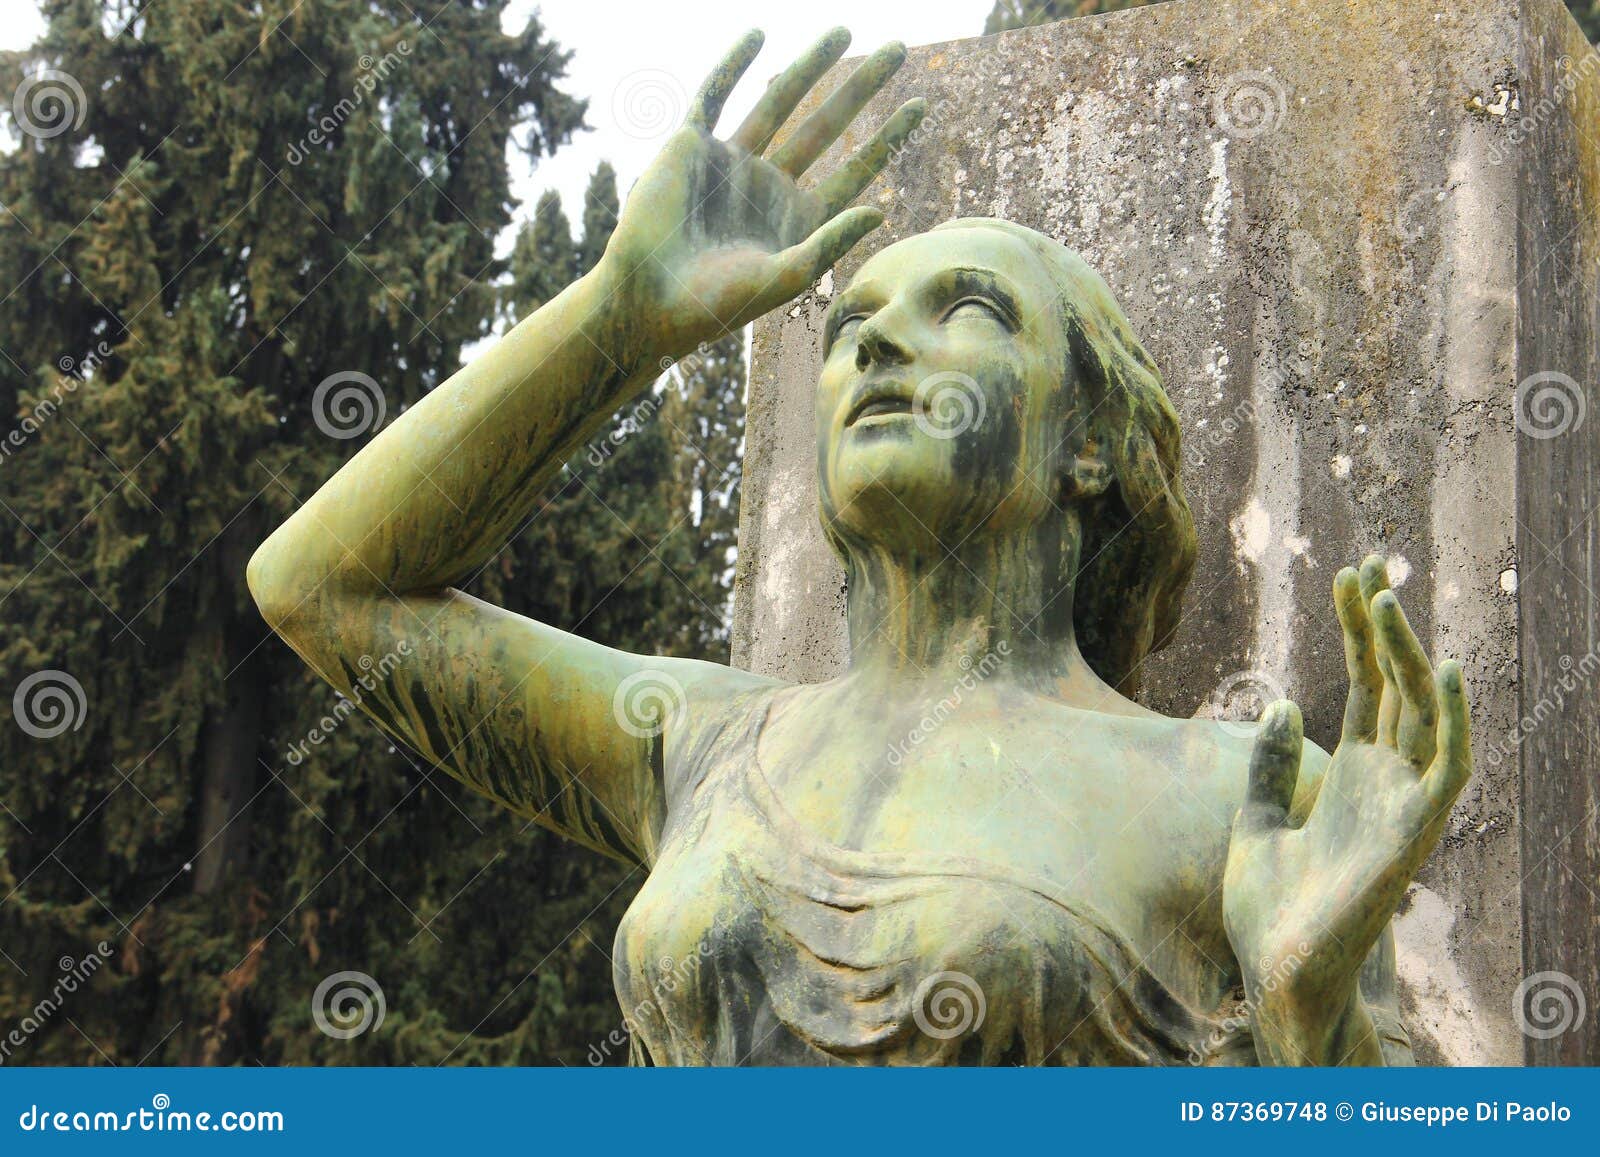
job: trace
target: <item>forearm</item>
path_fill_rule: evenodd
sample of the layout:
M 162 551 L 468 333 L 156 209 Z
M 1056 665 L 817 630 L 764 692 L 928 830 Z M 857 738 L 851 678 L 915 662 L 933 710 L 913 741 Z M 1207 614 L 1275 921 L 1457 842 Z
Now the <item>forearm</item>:
M 603 267 L 575 282 L 396 420 L 353 458 L 268 539 L 250 565 L 251 588 L 297 605 L 303 594 L 325 586 L 402 592 L 438 589 L 485 562 L 510 537 L 567 458 L 631 394 L 645 388 L 657 373 L 654 349 L 618 305 Z

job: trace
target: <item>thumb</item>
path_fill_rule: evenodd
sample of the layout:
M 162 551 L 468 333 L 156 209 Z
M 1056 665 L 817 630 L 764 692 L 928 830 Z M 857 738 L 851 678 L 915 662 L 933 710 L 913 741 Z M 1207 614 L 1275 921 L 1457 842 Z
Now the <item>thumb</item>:
M 1297 782 L 1302 753 L 1303 727 L 1301 712 L 1292 701 L 1280 700 L 1271 704 L 1263 714 L 1251 756 L 1246 797 L 1235 824 L 1251 831 L 1261 831 L 1286 826 Z

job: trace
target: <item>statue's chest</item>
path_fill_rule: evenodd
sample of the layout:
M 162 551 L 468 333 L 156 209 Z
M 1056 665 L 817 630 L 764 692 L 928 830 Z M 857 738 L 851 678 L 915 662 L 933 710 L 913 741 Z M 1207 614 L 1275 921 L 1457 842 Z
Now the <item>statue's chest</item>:
M 958 774 L 981 775 L 967 756 L 939 747 L 941 763 L 921 768 L 909 762 L 899 778 L 875 777 L 855 762 L 835 774 L 830 794 L 795 790 L 816 781 L 797 765 L 776 783 L 750 744 L 734 762 L 715 768 L 675 809 L 651 873 L 619 928 L 614 955 L 618 996 L 649 1056 L 662 1063 L 819 1063 L 848 1058 L 924 1063 L 1029 1061 L 1038 1064 L 1081 1026 L 1071 1056 L 1140 1064 L 1178 1039 L 1163 1028 L 1134 1055 L 1125 1051 L 1125 1034 L 1101 1024 L 1122 980 L 1141 971 L 1141 933 L 1126 930 L 1115 881 L 1095 872 L 1095 855 L 1076 822 L 1057 815 L 1018 777 L 1005 793 L 960 797 Z M 938 1015 L 959 1015 L 963 1000 L 989 1005 L 990 1014 L 947 1034 Z M 1165 1018 L 1180 1006 L 1164 1000 L 1156 1013 Z
M 939 853 L 967 856 L 1066 881 L 1113 857 L 1141 877 L 1160 872 L 1165 850 L 1162 814 L 1150 815 L 1149 796 L 1134 785 L 1152 778 L 1136 753 L 1086 750 L 1079 739 L 1044 726 L 1022 729 L 1002 719 L 951 721 L 886 735 L 838 730 L 801 739 L 774 729 L 759 747 L 759 764 L 782 807 L 818 838 L 837 846 L 868 852 Z

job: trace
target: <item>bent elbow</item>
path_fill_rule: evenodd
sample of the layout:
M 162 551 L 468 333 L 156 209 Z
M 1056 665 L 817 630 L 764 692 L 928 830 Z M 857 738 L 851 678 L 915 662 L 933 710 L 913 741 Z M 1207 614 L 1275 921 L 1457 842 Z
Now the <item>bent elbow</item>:
M 304 592 L 296 592 L 288 577 L 276 535 L 272 535 L 254 553 L 246 566 L 246 582 L 251 595 L 262 617 L 275 632 L 282 634 L 299 606 L 304 602 Z

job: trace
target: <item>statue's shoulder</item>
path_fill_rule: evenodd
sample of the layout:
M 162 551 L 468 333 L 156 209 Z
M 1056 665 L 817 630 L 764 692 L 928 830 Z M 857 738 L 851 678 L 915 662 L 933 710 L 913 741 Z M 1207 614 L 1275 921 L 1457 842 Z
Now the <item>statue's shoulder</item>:
M 721 664 L 696 660 L 675 660 L 676 670 L 682 677 L 676 688 L 673 721 L 666 730 L 663 769 L 669 800 L 702 781 L 709 768 L 741 747 L 752 745 L 775 698 L 792 684 Z

